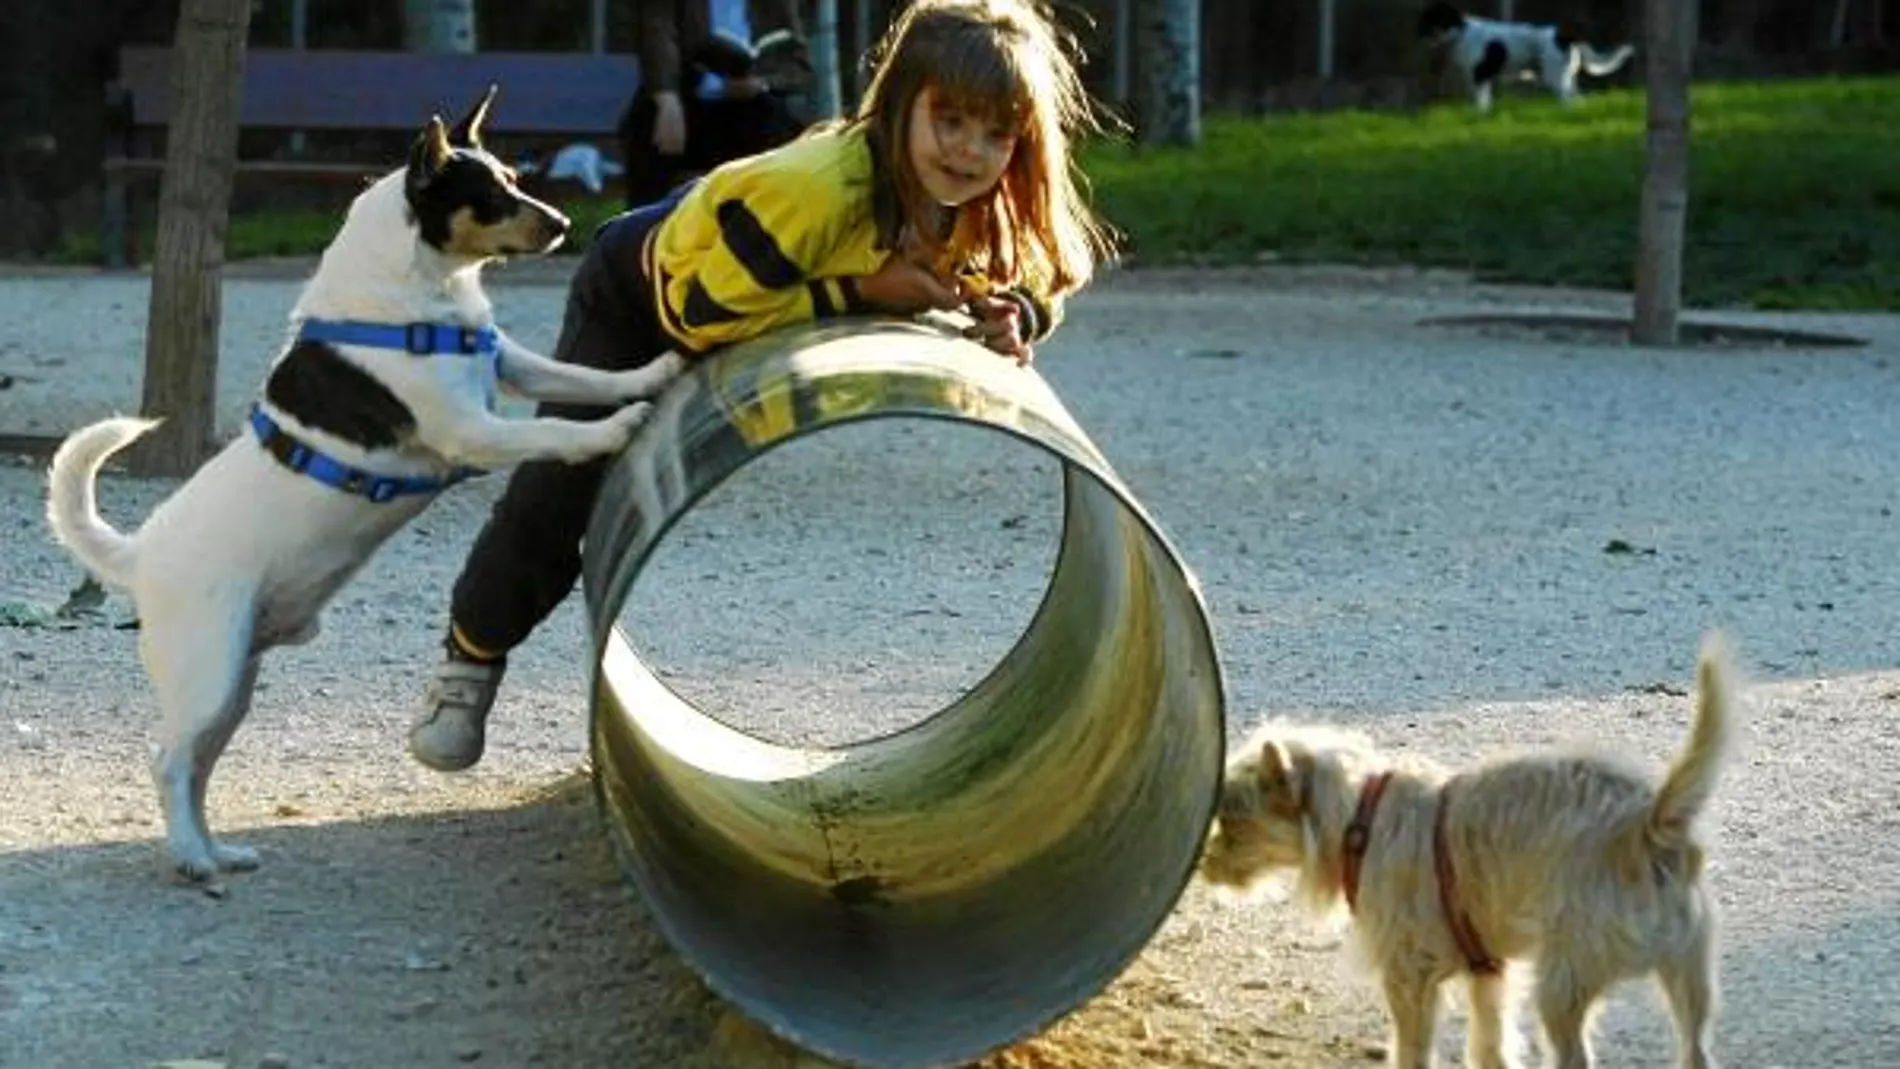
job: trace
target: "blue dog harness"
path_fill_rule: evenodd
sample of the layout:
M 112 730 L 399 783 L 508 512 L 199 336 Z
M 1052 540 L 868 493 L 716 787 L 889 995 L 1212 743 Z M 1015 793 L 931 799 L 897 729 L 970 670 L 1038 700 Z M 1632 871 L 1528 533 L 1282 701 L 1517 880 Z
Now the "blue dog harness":
M 462 466 L 443 476 L 383 476 L 350 466 L 306 443 L 283 428 L 258 404 L 252 406 L 249 423 L 263 449 L 287 468 L 333 488 L 380 504 L 402 496 L 437 493 L 484 471 Z M 397 350 L 419 357 L 442 355 L 485 358 L 499 373 L 499 334 L 492 326 L 473 328 L 457 324 L 418 322 L 397 325 L 341 320 L 305 320 L 300 327 L 297 340 Z M 492 388 L 487 402 L 493 406 Z

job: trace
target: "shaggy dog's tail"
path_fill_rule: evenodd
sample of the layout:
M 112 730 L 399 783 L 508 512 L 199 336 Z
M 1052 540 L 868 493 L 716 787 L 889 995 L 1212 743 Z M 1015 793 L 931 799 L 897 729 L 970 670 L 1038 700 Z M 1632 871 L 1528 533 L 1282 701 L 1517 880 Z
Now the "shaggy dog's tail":
M 1661 848 L 1680 848 L 1690 844 L 1693 824 L 1714 793 L 1722 767 L 1733 744 L 1736 716 L 1736 672 L 1725 639 L 1718 633 L 1710 633 L 1704 640 L 1698 657 L 1695 718 L 1686 747 L 1671 766 L 1651 808 L 1646 831 L 1650 841 Z
M 116 417 L 98 422 L 71 434 L 58 449 L 50 466 L 47 517 L 56 538 L 91 572 L 106 583 L 123 588 L 130 586 L 135 558 L 135 540 L 109 525 L 98 513 L 95 492 L 96 474 L 106 459 L 155 427 L 159 421 L 128 417 Z
M 1579 44 L 1578 49 L 1584 70 L 1592 76 L 1601 77 L 1614 73 L 1619 69 L 1632 57 L 1634 50 L 1630 44 L 1623 44 L 1606 53 L 1598 51 L 1588 44 Z

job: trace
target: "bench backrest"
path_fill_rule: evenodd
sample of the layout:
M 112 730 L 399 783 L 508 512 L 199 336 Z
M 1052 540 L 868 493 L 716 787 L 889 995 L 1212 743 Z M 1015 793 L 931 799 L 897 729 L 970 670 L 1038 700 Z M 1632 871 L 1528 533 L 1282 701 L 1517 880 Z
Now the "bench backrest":
M 427 54 L 389 51 L 249 49 L 245 55 L 240 123 L 245 128 L 372 130 L 413 130 L 434 113 L 452 122 L 493 82 L 501 88 L 485 129 L 495 133 L 610 134 L 639 81 L 638 59 L 628 55 L 581 53 L 519 53 Z M 120 51 L 120 86 L 129 92 L 133 124 L 160 127 L 169 123 L 170 48 L 129 46 Z

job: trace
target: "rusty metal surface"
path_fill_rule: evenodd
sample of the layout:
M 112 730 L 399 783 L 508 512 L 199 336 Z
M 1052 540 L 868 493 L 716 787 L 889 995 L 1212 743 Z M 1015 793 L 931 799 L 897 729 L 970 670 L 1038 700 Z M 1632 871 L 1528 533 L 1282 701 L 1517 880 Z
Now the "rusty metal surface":
M 1224 687 L 1196 579 L 1042 379 L 929 324 L 852 321 L 771 335 L 704 361 L 660 399 L 653 419 L 608 475 L 588 534 L 584 583 L 595 651 L 591 744 L 597 795 L 624 872 L 673 946 L 717 993 L 784 1038 L 823 1056 L 866 1069 L 918 1069 L 958 1065 L 1037 1032 L 1100 992 L 1145 946 L 1187 885 L 1216 801 L 1224 744 Z M 749 737 L 692 708 L 646 668 L 619 622 L 644 562 L 677 519 L 720 482 L 775 446 L 847 422 L 876 418 L 946 419 L 996 430 L 1062 461 L 1065 496 L 1061 543 L 1041 606 L 1013 649 L 972 689 L 933 717 L 894 735 L 837 749 L 789 747 Z

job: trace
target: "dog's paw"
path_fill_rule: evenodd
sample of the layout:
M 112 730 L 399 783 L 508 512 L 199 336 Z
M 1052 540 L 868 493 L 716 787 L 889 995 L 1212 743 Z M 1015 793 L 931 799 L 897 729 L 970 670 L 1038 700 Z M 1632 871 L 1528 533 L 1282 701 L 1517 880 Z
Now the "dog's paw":
M 259 867 L 260 859 L 258 852 L 252 848 L 234 844 L 198 842 L 189 844 L 172 844 L 170 851 L 173 871 L 181 879 L 196 884 L 211 884 L 221 873 L 251 871 Z
M 668 386 L 686 370 L 686 359 L 676 352 L 670 351 L 659 358 L 641 367 L 632 370 L 614 373 L 616 384 L 615 394 L 625 403 L 652 399 L 663 393 Z
M 244 872 L 256 870 L 260 864 L 260 855 L 254 848 L 233 844 L 218 844 L 213 847 L 212 855 L 219 872 Z
M 171 860 L 174 874 L 182 880 L 195 884 L 209 884 L 219 875 L 220 869 L 216 858 L 211 851 L 197 851 L 183 854 L 174 850 Z
M 581 447 L 570 452 L 564 459 L 571 463 L 580 463 L 598 456 L 616 454 L 625 449 L 637 429 L 649 416 L 652 406 L 645 402 L 633 402 L 593 424 L 594 432 Z

